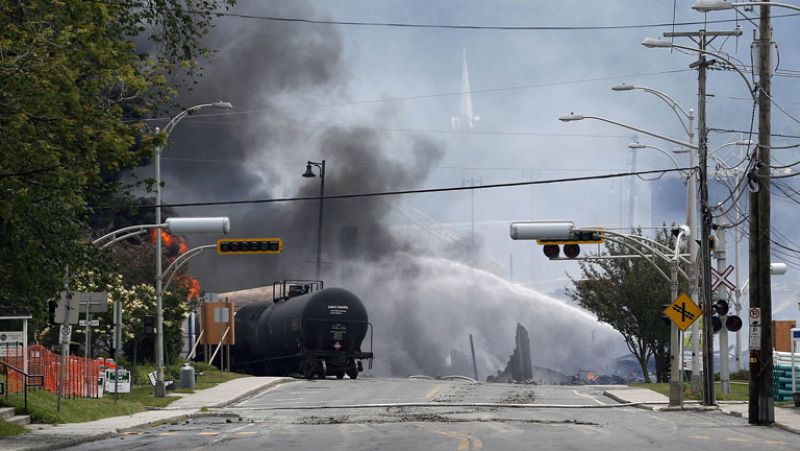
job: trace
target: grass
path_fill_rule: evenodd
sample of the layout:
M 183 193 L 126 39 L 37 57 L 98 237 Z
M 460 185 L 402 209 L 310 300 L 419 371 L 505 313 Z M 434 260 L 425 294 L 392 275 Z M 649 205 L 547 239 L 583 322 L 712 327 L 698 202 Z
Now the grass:
M 0 420 L 0 437 L 10 436 L 22 433 L 28 430 L 22 426 L 13 423 L 9 423 L 1 419 Z
M 716 399 L 720 401 L 748 401 L 749 397 L 749 385 L 740 383 L 730 383 L 731 393 L 722 395 L 721 390 L 720 383 L 716 381 L 715 385 Z M 669 397 L 669 383 L 643 383 L 641 384 L 631 384 L 631 386 L 649 389 Z M 696 396 L 692 396 L 689 383 L 683 383 L 684 391 L 683 396 L 684 400 L 702 400 L 702 392 Z
M 49 423 L 53 424 L 85 422 L 110 417 L 128 415 L 143 411 L 149 407 L 161 408 L 180 398 L 176 396 L 168 396 L 164 398 L 157 398 L 153 396 L 153 386 L 148 385 L 134 385 L 130 394 L 118 394 L 119 398 L 115 404 L 112 393 L 105 393 L 105 397 L 101 399 L 85 398 L 62 398 L 60 411 L 57 411 L 57 395 L 43 390 L 29 391 L 28 396 L 28 407 L 32 423 Z M 202 390 L 233 379 L 248 376 L 243 374 L 231 373 L 224 373 L 211 366 L 201 365 L 204 375 L 197 377 L 196 389 L 181 389 L 171 390 L 166 393 L 192 393 L 196 390 Z M 24 400 L 21 394 L 9 395 L 7 399 L 0 397 L 0 406 L 8 406 L 15 407 L 18 413 L 23 412 Z M 5 429 L 0 428 L 0 436 Z

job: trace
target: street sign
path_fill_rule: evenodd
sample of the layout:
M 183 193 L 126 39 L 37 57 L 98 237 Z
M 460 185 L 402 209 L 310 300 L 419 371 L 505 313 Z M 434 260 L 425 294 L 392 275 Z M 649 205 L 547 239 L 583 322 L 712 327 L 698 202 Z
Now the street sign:
M 55 314 L 55 322 L 58 324 L 78 324 L 78 308 L 80 299 L 74 296 L 75 292 L 61 292 L 60 297 Z
M 100 323 L 101 322 L 97 319 L 92 319 L 94 320 L 89 320 L 89 326 L 92 327 L 98 327 Z M 85 327 L 86 325 L 86 320 L 80 320 L 79 322 L 79 326 Z
M 716 291 L 721 285 L 725 285 L 729 290 L 735 290 L 736 287 L 734 283 L 728 280 L 727 281 L 727 276 L 733 272 L 734 268 L 732 265 L 728 265 L 721 273 L 712 267 L 711 269 L 712 279 L 714 279 L 711 287 L 712 291 Z
M 60 326 L 60 343 L 62 344 L 66 344 L 68 345 L 70 341 L 71 331 L 71 326 L 69 325 L 65 324 Z
M 672 320 L 675 325 L 682 331 L 684 331 L 703 313 L 693 300 L 686 295 L 682 293 L 673 303 L 664 310 L 664 314 Z
M 750 350 L 761 350 L 761 336 L 762 332 L 761 315 L 761 309 L 753 307 L 749 309 L 750 326 L 749 341 L 749 346 Z
M 73 292 L 73 297 L 77 297 L 79 301 L 79 311 L 82 313 L 86 313 L 88 306 L 88 313 L 103 313 L 107 312 L 108 308 L 107 292 L 103 291 L 104 292 Z
M 24 341 L 23 333 L 19 331 L 0 331 L 0 345 L 7 344 L 22 344 Z
M 105 371 L 105 379 L 106 383 L 105 390 L 108 393 L 114 393 L 115 391 L 119 393 L 130 393 L 130 371 L 122 369 L 117 370 L 109 369 Z M 117 373 L 119 376 L 119 382 L 117 386 L 116 379 Z

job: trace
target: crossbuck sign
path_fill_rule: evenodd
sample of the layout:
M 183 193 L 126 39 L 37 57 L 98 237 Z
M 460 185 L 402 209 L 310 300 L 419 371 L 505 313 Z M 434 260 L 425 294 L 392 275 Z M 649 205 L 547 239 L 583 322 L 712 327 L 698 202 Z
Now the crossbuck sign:
M 715 292 L 721 285 L 725 285 L 729 289 L 734 291 L 736 287 L 735 284 L 726 278 L 733 272 L 734 268 L 732 265 L 728 265 L 721 273 L 712 267 L 711 270 L 712 277 L 714 280 L 711 289 Z

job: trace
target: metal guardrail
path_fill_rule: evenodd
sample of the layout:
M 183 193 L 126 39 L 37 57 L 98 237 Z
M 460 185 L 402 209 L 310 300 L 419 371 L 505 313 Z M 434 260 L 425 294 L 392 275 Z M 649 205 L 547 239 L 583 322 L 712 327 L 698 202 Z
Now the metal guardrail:
M 24 394 L 24 413 L 28 415 L 28 387 L 42 387 L 44 384 L 44 375 L 32 375 L 28 374 L 16 367 L 0 360 L 0 364 L 3 368 L 3 373 L 5 377 L 5 381 L 6 385 L 10 381 L 9 376 L 9 370 L 22 376 L 24 388 L 23 390 Z M 6 390 L 6 387 L 3 387 L 3 393 L 6 399 L 8 398 L 8 392 L 11 390 Z M 30 382 L 35 381 L 37 382 Z

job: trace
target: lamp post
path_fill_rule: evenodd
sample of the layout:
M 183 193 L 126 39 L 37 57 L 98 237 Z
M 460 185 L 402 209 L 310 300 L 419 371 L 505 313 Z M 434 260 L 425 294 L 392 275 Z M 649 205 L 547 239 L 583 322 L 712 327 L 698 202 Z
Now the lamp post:
M 572 121 L 586 119 L 593 119 L 598 120 L 636 131 L 662 140 L 674 143 L 690 149 L 697 149 L 698 147 L 690 142 L 685 142 L 642 129 L 637 127 L 615 121 L 605 118 L 594 116 L 586 116 L 572 114 L 559 117 L 560 121 Z M 680 405 L 682 397 L 682 388 L 675 376 L 674 381 L 670 386 L 670 405 Z M 686 235 L 691 235 L 694 231 L 691 226 L 691 220 L 694 215 L 695 208 L 691 204 L 688 208 L 688 217 L 690 224 L 690 232 Z M 671 343 L 673 343 L 679 335 L 676 330 L 671 332 Z M 691 297 L 691 288 L 694 284 L 691 282 L 696 279 L 691 275 L 689 284 Z M 692 190 L 687 196 L 688 199 L 694 199 L 694 193 Z M 698 362 L 694 362 L 693 373 L 698 366 Z M 676 160 L 670 156 L 675 164 L 679 167 Z M 691 265 L 689 267 L 690 271 L 695 266 Z M 672 365 L 677 365 L 677 360 Z M 671 328 L 676 329 L 675 324 Z M 696 357 L 697 353 L 695 350 L 694 354 Z M 678 347 L 674 343 L 672 346 Z M 690 243 L 695 240 L 689 240 Z M 691 255 L 695 255 L 691 251 Z M 677 350 L 672 351 L 677 353 Z M 699 344 L 694 346 L 696 348 Z M 662 152 L 668 155 L 668 153 Z
M 558 119 L 563 122 L 568 122 L 577 121 L 585 119 L 592 119 L 612 124 L 641 133 L 691 149 L 697 149 L 696 145 L 673 138 L 659 134 L 630 125 L 602 117 L 585 115 L 577 115 L 573 113 L 560 116 Z
M 622 91 L 641 90 L 656 96 L 667 104 L 675 113 L 688 137 L 688 142 L 693 145 L 695 134 L 694 129 L 694 110 L 690 108 L 687 112 L 674 98 L 659 90 L 642 86 L 624 84 L 611 87 L 613 91 Z M 686 215 L 686 222 L 693 236 L 697 236 L 697 179 L 693 169 L 687 178 Z M 692 373 L 691 382 L 692 392 L 697 392 L 700 386 L 699 333 L 699 324 L 695 322 L 691 325 L 692 361 Z M 696 300 L 697 290 L 696 266 L 693 257 L 687 265 L 687 272 L 692 276 L 689 285 L 689 297 Z M 694 168 L 697 164 L 697 152 L 687 148 L 689 155 L 689 167 Z M 688 241 L 689 252 L 692 256 L 697 255 L 698 247 L 696 240 L 692 239 Z M 685 117 L 689 124 L 684 121 Z
M 317 176 L 312 169 L 312 165 L 318 168 L 320 172 L 320 188 L 318 218 L 317 243 L 316 250 L 316 279 L 321 281 L 321 253 L 322 235 L 323 213 L 324 190 L 325 172 L 325 159 L 320 162 L 314 162 L 308 160 L 306 170 L 301 176 L 308 178 L 313 178 Z
M 165 223 L 149 224 L 130 226 L 119 229 L 93 240 L 92 245 L 97 246 L 102 249 L 128 238 L 144 233 L 155 228 L 159 236 L 162 229 L 166 229 L 171 234 L 180 235 L 198 233 L 221 233 L 226 234 L 230 229 L 230 222 L 228 217 L 187 217 L 185 218 L 168 218 Z M 114 327 L 113 348 L 114 360 L 118 362 L 119 350 L 122 346 L 121 331 L 122 306 L 120 299 L 116 299 L 114 309 Z M 158 277 L 163 277 L 173 266 L 174 262 Z M 116 399 L 117 388 L 115 384 L 115 401 Z M 204 248 L 209 246 L 200 246 Z
M 693 4 L 692 8 L 700 12 L 708 12 L 733 9 L 738 7 L 757 6 L 776 6 L 800 11 L 800 6 L 791 4 L 774 2 L 738 2 L 732 3 L 721 0 L 698 0 Z
M 164 381 L 164 356 L 162 290 L 162 245 L 161 232 L 156 233 L 155 253 L 156 265 L 156 320 L 157 326 L 156 349 L 156 383 L 153 396 L 162 398 L 166 396 Z M 231 109 L 232 105 L 227 102 L 218 102 L 196 105 L 183 111 L 171 119 L 163 131 L 167 137 L 181 120 L 195 111 L 206 108 Z M 160 157 L 164 146 L 158 146 L 155 153 L 156 200 L 155 219 L 156 224 L 161 224 L 161 178 Z M 156 132 L 160 132 L 157 127 Z

